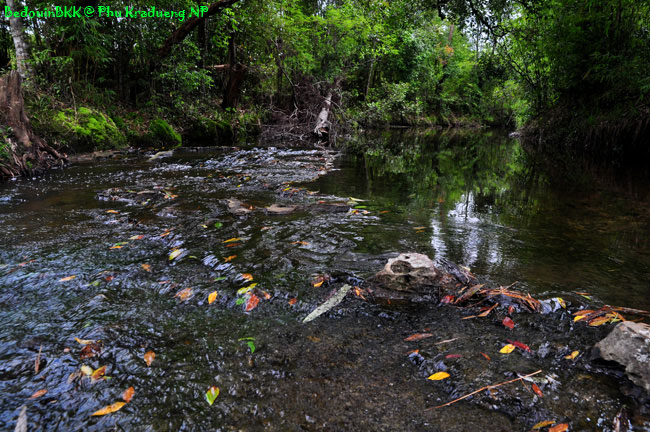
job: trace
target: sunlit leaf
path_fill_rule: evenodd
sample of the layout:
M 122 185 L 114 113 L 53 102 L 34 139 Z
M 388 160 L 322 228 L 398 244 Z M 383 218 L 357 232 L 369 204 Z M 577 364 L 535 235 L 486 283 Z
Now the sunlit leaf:
M 515 346 L 511 344 L 508 344 L 504 346 L 499 352 L 503 354 L 508 354 L 514 351 L 515 347 Z
M 87 376 L 91 376 L 93 373 L 93 369 L 90 367 L 86 365 L 82 365 L 80 369 L 83 374 Z
M 70 276 L 59 279 L 59 282 L 66 282 L 72 280 L 76 278 L 76 275 L 71 275 L 73 276 Z
M 581 352 L 577 351 L 573 351 L 572 353 L 564 357 L 566 359 L 572 360 L 576 358 L 579 354 Z
M 315 282 L 314 281 L 313 286 L 317 288 L 323 285 L 324 281 L 325 280 L 320 280 L 319 282 Z
M 586 318 L 586 315 L 578 315 L 574 317 L 574 322 L 576 322 L 582 320 Z
M 257 307 L 259 302 L 259 298 L 255 295 L 251 294 L 246 302 L 245 309 L 246 313 L 252 310 Z
M 532 389 L 539 397 L 543 397 L 543 394 L 540 388 L 534 383 L 532 383 Z
M 209 294 L 208 299 L 208 303 L 211 304 L 216 300 L 218 294 L 217 291 L 213 291 L 213 292 Z
M 47 393 L 49 391 L 46 389 L 41 389 L 32 394 L 29 399 L 35 399 L 40 397 Z
M 183 249 L 174 249 L 169 255 L 169 259 L 170 261 L 173 260 L 179 256 L 183 251 Z
M 155 352 L 151 350 L 148 351 L 143 355 L 145 362 L 146 363 L 148 367 L 150 367 L 155 358 Z
M 491 362 L 491 358 L 489 357 L 490 356 L 482 352 L 479 353 L 489 362 L 490 360 Z
M 241 238 L 232 238 L 228 239 L 222 242 L 225 243 L 229 243 L 241 241 Z
M 208 402 L 211 407 L 218 396 L 220 392 L 219 388 L 215 386 L 212 386 L 205 394 L 206 401 Z
M 94 380 L 98 380 L 102 378 L 105 374 L 106 370 L 106 366 L 103 366 L 93 371 L 91 375 L 91 379 Z
M 106 210 L 105 212 L 109 214 L 119 214 L 119 211 L 115 210 Z
M 149 272 L 151 272 L 151 265 L 149 264 L 141 264 L 141 268 L 146 271 Z
M 512 330 L 513 328 L 514 330 L 515 324 L 514 322 L 511 318 L 507 317 L 506 316 L 502 322 L 502 323 L 504 326 Z
M 562 298 L 558 297 L 556 299 L 561 306 L 562 308 L 566 309 L 566 303 Z
M 166 231 L 162 234 L 159 236 L 162 238 L 170 235 L 171 234 L 171 230 L 168 230 Z
M 108 249 L 119 249 L 123 248 L 123 245 L 119 245 L 117 244 L 112 246 Z
M 229 256 L 225 258 L 224 257 L 224 262 L 226 263 L 231 261 L 237 257 L 237 255 L 232 255 L 230 256 Z
M 134 387 L 131 386 L 122 393 L 122 398 L 126 403 L 130 402 L 134 394 Z
M 244 273 L 240 275 L 242 278 L 248 280 L 248 281 L 252 281 L 254 279 L 252 275 L 253 274 L 248 273 Z
M 288 301 L 289 305 L 293 305 L 292 306 L 296 304 L 297 302 L 297 298 L 292 298 Z
M 555 423 L 555 421 L 551 420 L 545 420 L 547 421 L 542 421 L 536 424 L 532 427 L 532 430 L 538 430 Z
M 404 339 L 404 341 L 416 341 L 431 337 L 433 337 L 433 334 L 429 333 L 416 333 L 418 334 L 414 334 Z
M 438 380 L 442 380 L 448 378 L 450 375 L 446 372 L 437 372 L 427 378 L 429 380 L 437 381 Z
M 124 402 L 116 402 L 99 410 L 93 413 L 92 416 L 101 416 L 115 412 L 121 409 L 126 403 Z
M 549 428 L 548 432 L 564 432 L 568 430 L 569 426 L 568 424 L 559 424 Z
M 605 316 L 601 316 L 603 317 L 598 317 L 588 322 L 589 326 L 599 326 L 608 323 L 611 319 L 612 318 Z
M 179 299 L 181 302 L 185 301 L 190 298 L 193 294 L 193 290 L 190 288 L 186 288 L 176 293 L 174 297 Z
M 82 345 L 87 345 L 92 344 L 98 342 L 94 340 L 90 340 L 80 339 L 75 337 L 75 341 L 78 343 Z
M 250 291 L 258 285 L 258 283 L 253 283 L 245 287 L 241 288 L 237 291 L 237 295 L 241 295 L 246 293 Z

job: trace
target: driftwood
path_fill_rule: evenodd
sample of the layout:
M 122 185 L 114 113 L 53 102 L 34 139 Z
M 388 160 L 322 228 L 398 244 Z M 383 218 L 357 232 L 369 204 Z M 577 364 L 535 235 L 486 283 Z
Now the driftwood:
M 333 94 L 331 90 L 327 95 L 324 101 L 323 106 L 318 116 L 316 121 L 314 130 L 314 134 L 321 138 L 328 135 L 329 131 L 330 125 L 331 124 L 328 119 L 331 106 L 331 102 Z
M 64 165 L 67 160 L 67 156 L 55 150 L 33 132 L 29 119 L 24 111 L 24 102 L 21 85 L 22 79 L 18 72 L 13 71 L 0 79 L 0 126 L 4 128 L 8 127 L 12 131 L 4 131 L 2 140 L 6 140 L 6 145 L 3 149 L 4 157 L 0 157 L 0 177 L 11 177 L 41 173 L 53 167 Z

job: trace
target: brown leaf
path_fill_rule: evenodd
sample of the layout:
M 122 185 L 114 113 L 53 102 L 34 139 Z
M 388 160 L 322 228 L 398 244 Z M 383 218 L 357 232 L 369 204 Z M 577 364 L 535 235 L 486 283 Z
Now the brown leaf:
M 611 319 L 611 318 L 606 316 L 602 316 L 589 321 L 589 326 L 600 326 L 600 325 L 608 323 Z
M 93 413 L 91 416 L 101 416 L 115 412 L 121 409 L 126 403 L 124 402 L 116 402 L 99 410 Z
M 414 334 L 404 339 L 404 341 L 416 341 L 431 337 L 433 337 L 433 334 L 427 333 L 416 333 L 418 334 Z
M 126 403 L 130 402 L 134 394 L 134 387 L 131 386 L 122 393 L 122 398 Z
M 155 353 L 153 351 L 149 350 L 144 355 L 144 359 L 148 367 L 151 365 L 155 357 Z
M 245 306 L 245 311 L 248 312 L 256 308 L 259 302 L 259 298 L 254 294 L 251 294 L 248 299 Z
M 40 397 L 47 393 L 49 391 L 46 389 L 42 389 L 35 392 L 35 393 L 31 395 L 29 399 L 35 399 Z
M 498 306 L 498 303 L 488 308 L 484 311 L 477 316 L 479 317 L 487 317 L 489 314 L 494 308 Z
M 147 272 L 151 272 L 151 265 L 149 264 L 141 264 L 141 268 Z
M 177 297 L 182 302 L 186 300 L 192 296 L 193 292 L 191 288 L 186 288 L 182 290 L 175 294 L 175 298 Z
M 534 383 L 532 385 L 532 389 L 539 397 L 543 397 L 543 394 L 540 388 Z
M 102 345 L 98 342 L 94 342 L 84 346 L 81 351 L 80 356 L 82 360 L 96 356 L 100 354 L 102 349 Z

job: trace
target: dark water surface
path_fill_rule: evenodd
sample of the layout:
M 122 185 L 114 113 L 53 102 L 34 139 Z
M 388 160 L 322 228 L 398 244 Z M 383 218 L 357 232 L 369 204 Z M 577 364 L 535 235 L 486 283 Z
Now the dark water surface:
M 581 361 L 569 372 L 563 356 L 575 349 L 583 352 L 611 328 L 578 328 L 566 311 L 556 311 L 550 326 L 528 313 L 516 318 L 515 337 L 527 341 L 534 353 L 498 354 L 504 340 L 514 334 L 500 325 L 503 314 L 482 320 L 461 320 L 472 312 L 437 306 L 411 311 L 383 309 L 352 295 L 330 313 L 305 326 L 300 321 L 348 277 L 367 278 L 398 252 L 414 251 L 464 264 L 491 287 L 511 284 L 543 300 L 560 296 L 574 309 L 592 303 L 650 309 L 650 208 L 647 185 L 603 188 L 575 194 L 553 187 L 514 141 L 495 133 L 419 134 L 389 133 L 360 139 L 367 151 L 342 155 L 313 150 L 256 149 L 209 152 L 187 152 L 149 162 L 143 157 L 78 166 L 34 180 L 13 182 L 0 186 L 0 430 L 12 430 L 24 404 L 31 430 L 459 430 L 527 430 L 540 420 L 569 422 L 573 430 L 611 430 L 613 418 L 627 400 L 614 377 L 593 371 Z M 539 384 L 547 396 L 539 398 L 521 383 L 443 409 L 424 411 L 481 387 L 544 368 Z M 90 414 L 121 399 L 120 394 L 133 385 L 134 399 L 115 414 L 91 418 Z M 77 338 L 103 341 L 100 355 L 83 359 Z M 236 291 L 255 282 L 259 306 L 245 313 L 246 295 Z M 84 364 L 92 369 L 107 366 L 107 381 L 75 376 Z M 236 198 L 254 209 L 241 217 L 227 212 L 227 199 Z M 318 202 L 348 202 L 357 210 L 344 213 L 318 208 Z M 262 207 L 274 204 L 300 206 L 288 215 L 269 214 Z M 414 344 L 402 340 L 417 332 L 430 332 L 435 336 Z M 453 375 L 447 380 L 433 383 L 425 378 L 440 369 Z M 222 392 L 211 407 L 203 396 L 212 385 Z M 143 359 L 145 351 L 156 352 L 150 368 Z M 175 295 L 188 287 L 193 291 L 186 300 Z M 632 421 L 641 431 L 646 420 L 638 417 Z M 217 301 L 208 305 L 208 294 L 217 290 Z M 29 396 L 44 388 L 48 392 L 33 400 Z M 314 287 L 325 273 L 333 279 Z M 39 372 L 35 374 L 35 361 L 40 350 Z

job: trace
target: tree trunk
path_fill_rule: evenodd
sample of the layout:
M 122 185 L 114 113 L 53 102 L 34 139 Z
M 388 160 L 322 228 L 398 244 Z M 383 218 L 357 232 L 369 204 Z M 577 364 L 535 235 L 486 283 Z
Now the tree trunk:
M 33 132 L 30 122 L 24 111 L 24 101 L 21 88 L 22 78 L 17 71 L 12 71 L 0 79 L 0 126 L 3 130 L 0 145 L 0 177 L 12 177 L 20 175 L 30 175 L 42 173 L 46 170 L 55 166 L 62 166 L 67 161 L 67 157 L 52 148 Z M 11 127 L 11 134 L 6 130 Z
M 20 17 L 16 17 L 12 14 L 9 19 L 11 34 L 13 39 L 16 55 L 17 70 L 22 78 L 26 78 L 30 75 L 29 56 L 29 47 L 26 41 L 23 29 L 23 24 Z M 19 11 L 20 5 L 16 0 L 6 0 L 7 6 L 13 11 Z
M 232 108 L 236 108 L 239 98 L 241 85 L 243 82 L 246 69 L 244 65 L 236 62 L 236 53 L 235 32 L 233 31 L 230 36 L 229 47 L 229 63 L 230 65 L 228 82 L 225 89 L 222 105 L 223 109 Z

